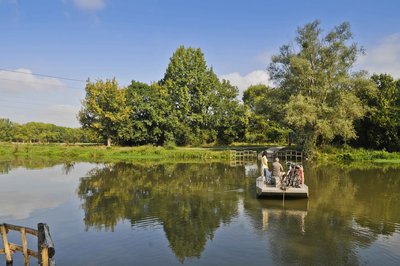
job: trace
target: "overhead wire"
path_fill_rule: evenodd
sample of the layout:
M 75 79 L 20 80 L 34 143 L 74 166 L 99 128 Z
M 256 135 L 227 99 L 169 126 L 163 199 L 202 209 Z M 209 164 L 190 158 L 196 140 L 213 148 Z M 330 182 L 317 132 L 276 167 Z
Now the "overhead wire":
M 80 82 L 86 82 L 86 80 L 71 78 L 64 77 L 51 75 L 28 72 L 25 72 L 21 71 L 13 70 L 2 68 L 0 68 L 0 71 L 4 71 L 7 72 L 23 74 L 27 75 L 31 75 L 45 77 L 60 79 L 65 80 Z
M 23 97 L 12 95 L 6 95 L 3 93 L 8 91 L 8 89 L 2 88 L 0 86 L 0 93 L 2 93 L 0 100 L 1 104 L 0 106 L 4 108 L 15 108 L 17 104 L 19 110 L 22 109 L 22 110 L 33 111 L 33 110 L 38 111 L 37 107 L 33 106 L 48 107 L 55 103 L 49 103 L 32 101 L 32 97 Z M 1 80 L 9 81 L 19 83 L 31 83 L 40 84 L 47 87 L 52 87 L 55 89 L 74 89 L 81 90 L 85 87 L 78 88 L 69 86 L 60 82 L 62 84 L 51 84 L 50 80 L 42 79 L 26 81 L 24 80 L 18 80 L 0 77 L 0 81 Z M 35 73 L 0 68 L 0 73 L 3 72 L 17 73 L 18 74 L 35 76 L 44 77 L 61 80 L 86 83 L 86 80 L 65 77 Z M 10 100 L 6 98 L 13 98 L 25 100 L 29 100 L 29 102 L 24 101 L 20 101 Z
M 43 84 L 55 87 L 56 88 L 67 88 L 80 90 L 84 88 L 82 88 L 67 86 L 63 84 L 57 84 L 59 85 L 48 83 L 50 82 L 36 81 L 30 81 L 16 80 L 4 78 L 0 78 L 0 80 L 12 81 L 22 83 L 30 83 Z

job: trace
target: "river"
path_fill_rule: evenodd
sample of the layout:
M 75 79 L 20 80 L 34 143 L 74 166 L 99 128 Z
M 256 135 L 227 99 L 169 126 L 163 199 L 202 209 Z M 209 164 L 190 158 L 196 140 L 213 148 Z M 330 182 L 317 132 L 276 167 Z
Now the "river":
M 0 221 L 35 228 L 38 222 L 48 223 L 55 244 L 57 265 L 288 265 L 400 265 L 400 177 L 398 169 L 384 166 L 353 167 L 345 166 L 305 166 L 305 176 L 310 192 L 309 200 L 256 199 L 255 194 L 255 179 L 259 173 L 258 165 L 232 165 L 221 163 L 124 163 L 102 164 L 71 162 L 60 163 L 48 161 L 28 160 L 0 161 Z M 23 264 L 22 254 L 14 254 L 15 265 Z M 9 233 L 10 241 L 20 243 L 17 235 Z M 27 239 L 31 248 L 36 249 L 35 239 Z M 5 262 L 4 255 L 0 255 L 0 259 Z M 36 265 L 36 259 L 32 259 L 32 265 Z

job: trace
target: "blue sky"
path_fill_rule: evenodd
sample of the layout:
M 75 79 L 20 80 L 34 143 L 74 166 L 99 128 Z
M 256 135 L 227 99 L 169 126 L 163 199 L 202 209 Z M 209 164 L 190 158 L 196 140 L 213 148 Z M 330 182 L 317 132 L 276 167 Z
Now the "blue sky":
M 8 70 L 76 79 L 80 80 L 116 77 L 121 85 L 126 85 L 133 79 L 145 82 L 157 81 L 162 78 L 170 56 L 179 45 L 200 47 L 205 55 L 208 65 L 213 67 L 219 77 L 228 79 L 242 90 L 251 84 L 268 83 L 268 74 L 265 70 L 271 55 L 276 54 L 280 46 L 292 42 L 298 27 L 316 19 L 320 20 L 325 32 L 344 21 L 350 22 L 354 36 L 354 41 L 365 48 L 367 53 L 357 64 L 357 68 L 379 73 L 386 72 L 400 79 L 400 4 L 396 1 L 307 1 L 213 0 L 148 0 L 144 1 L 102 0 L 0 0 L 0 116 L 16 122 L 38 121 L 76 127 L 80 125 L 74 117 L 80 107 L 80 101 L 84 96 L 84 82 L 74 82 L 61 79 L 4 71 Z

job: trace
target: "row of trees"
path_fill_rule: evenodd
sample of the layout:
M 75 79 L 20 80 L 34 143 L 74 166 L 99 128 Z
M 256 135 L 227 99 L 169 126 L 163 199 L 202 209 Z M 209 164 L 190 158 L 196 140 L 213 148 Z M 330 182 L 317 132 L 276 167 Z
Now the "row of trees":
M 24 124 L 19 124 L 4 118 L 0 118 L 0 142 L 13 142 L 36 143 L 78 143 L 97 142 L 100 140 L 91 132 L 78 128 L 70 128 L 58 126 L 51 124 L 35 122 L 31 122 Z
M 375 149 L 384 149 L 388 151 L 400 151 L 400 79 L 396 80 L 391 76 L 387 74 L 381 74 L 379 75 L 373 75 L 371 78 L 377 88 L 377 93 L 364 95 L 365 99 L 368 103 L 368 107 L 366 115 L 355 123 L 358 138 L 357 138 L 351 143 L 357 146 Z
M 251 86 L 243 93 L 243 101 L 238 100 L 238 89 L 225 80 L 219 80 L 212 68 L 207 66 L 204 56 L 200 49 L 179 47 L 171 57 L 164 76 L 160 81 L 148 84 L 133 80 L 128 87 L 121 87 L 115 79 L 107 80 L 88 81 L 86 85 L 86 95 L 78 118 L 84 129 L 87 129 L 109 145 L 113 142 L 123 145 L 141 145 L 145 144 L 162 145 L 197 145 L 209 143 L 229 144 L 235 141 L 252 143 L 261 142 L 281 142 L 288 139 L 303 147 L 311 155 L 317 146 L 325 144 L 349 144 L 361 147 L 393 151 L 400 150 L 400 80 L 396 80 L 388 74 L 376 74 L 370 77 L 363 71 L 353 72 L 353 66 L 357 59 L 365 51 L 353 42 L 349 23 L 343 23 L 324 35 L 318 20 L 299 28 L 294 43 L 282 46 L 279 53 L 273 56 L 270 64 L 267 69 L 274 86 L 259 85 Z M 30 123 L 20 126 L 14 125 L 9 121 L 3 119 L 0 140 L 5 141 L 10 140 L 38 142 L 74 142 L 92 138 L 82 131 L 76 131 L 39 123 Z M 6 128 L 20 128 L 11 131 Z
M 212 68 L 207 67 L 203 54 L 200 49 L 188 48 L 181 46 L 176 51 L 171 58 L 163 79 L 156 83 L 150 84 L 134 81 L 127 87 L 120 87 L 115 79 L 104 81 L 100 80 L 93 82 L 89 80 L 86 85 L 86 96 L 83 102 L 83 107 L 79 114 L 79 119 L 83 127 L 94 131 L 107 141 L 108 145 L 113 141 L 120 144 L 137 145 L 149 144 L 162 145 L 173 143 L 179 145 L 194 145 L 217 142 L 224 144 L 244 140 L 247 116 L 245 107 L 238 100 L 238 89 L 225 80 L 220 81 L 214 72 Z
M 344 23 L 336 27 L 323 37 L 320 22 L 316 21 L 298 29 L 294 45 L 285 45 L 281 47 L 279 54 L 272 57 L 272 63 L 267 67 L 271 78 L 277 86 L 273 88 L 261 85 L 251 87 L 246 90 L 243 98 L 245 105 L 249 106 L 253 114 L 253 119 L 261 130 L 266 120 L 280 128 L 285 127 L 292 129 L 294 139 L 307 153 L 312 154 L 317 146 L 325 144 L 349 144 L 361 147 L 394 151 L 400 150 L 400 80 L 395 80 L 388 74 L 375 74 L 370 78 L 365 71 L 353 72 L 352 68 L 358 56 L 365 52 L 354 43 L 349 43 L 352 37 L 349 23 Z
M 326 128 L 327 132 L 320 133 L 320 135 L 314 143 L 317 146 L 325 144 L 348 144 L 352 146 L 378 150 L 396 151 L 400 151 L 400 79 L 396 80 L 389 74 L 374 74 L 368 79 L 364 79 L 366 87 L 363 88 L 363 92 L 359 93 L 362 105 L 360 109 L 364 111 L 364 115 L 355 119 L 348 119 L 347 122 L 351 123 L 349 127 L 339 126 L 336 128 L 342 135 L 335 132 L 334 119 L 329 119 L 325 117 Z M 244 93 L 243 100 L 245 104 L 250 109 L 251 117 L 249 121 L 251 126 L 260 133 L 254 135 L 257 141 L 262 141 L 266 139 L 274 139 L 274 133 L 281 134 L 281 132 L 288 132 L 282 127 L 293 128 L 288 120 L 293 119 L 297 123 L 304 123 L 304 131 L 309 127 L 305 121 L 310 120 L 319 121 L 314 117 L 318 115 L 313 112 L 301 113 L 307 111 L 306 107 L 312 108 L 307 102 L 307 106 L 299 107 L 296 113 L 292 113 L 287 112 L 290 101 L 284 102 L 286 100 L 281 96 L 282 90 L 262 85 L 255 85 L 248 88 Z M 289 131 L 290 141 L 306 141 L 306 139 L 302 139 L 301 132 Z M 345 130 L 350 128 L 353 135 L 347 137 L 339 130 Z M 338 119 L 341 117 L 334 117 L 336 112 L 340 115 L 341 109 L 337 107 L 333 110 L 332 118 Z M 352 108 L 354 105 L 350 105 L 345 108 Z M 358 110 L 361 105 L 355 105 Z M 288 117 L 291 113 L 294 117 Z M 320 124 L 319 127 L 323 128 Z
M 219 81 L 212 68 L 208 67 L 200 49 L 179 47 L 172 56 L 163 79 L 150 85 L 134 81 L 126 88 L 119 87 L 115 79 L 95 82 L 88 81 L 86 85 L 86 95 L 79 118 L 84 128 L 92 129 L 111 145 L 111 139 L 121 144 L 138 145 L 151 143 L 161 145 L 172 142 L 179 145 L 193 145 L 207 143 L 219 143 L 228 144 L 234 141 L 259 142 L 285 140 L 287 137 L 303 147 L 306 152 L 312 154 L 316 147 L 323 144 L 344 143 L 370 148 L 396 150 L 400 148 L 400 128 L 399 124 L 400 82 L 385 74 L 369 76 L 363 71 L 353 72 L 353 66 L 357 59 L 365 51 L 353 42 L 349 23 L 342 23 L 323 36 L 319 21 L 315 21 L 297 29 L 297 36 L 292 44 L 282 46 L 279 53 L 273 56 L 268 69 L 274 87 L 259 85 L 249 87 L 244 93 L 243 102 L 237 101 L 238 89 L 225 80 Z

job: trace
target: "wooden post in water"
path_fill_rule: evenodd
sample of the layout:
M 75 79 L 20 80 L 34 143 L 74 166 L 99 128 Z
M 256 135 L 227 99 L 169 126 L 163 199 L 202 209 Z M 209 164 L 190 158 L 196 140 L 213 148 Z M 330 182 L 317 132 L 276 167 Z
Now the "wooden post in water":
M 4 248 L 4 250 L 6 257 L 6 265 L 12 265 L 13 260 L 12 257 L 11 253 L 10 248 L 7 237 L 7 232 L 5 227 L 4 224 L 1 224 L 0 227 L 0 231 L 2 236 L 2 240 Z
M 28 265 L 30 265 L 29 261 L 28 248 L 26 236 L 26 232 L 25 228 L 20 228 L 21 238 L 22 246 L 24 257 L 24 262 L 25 266 Z
M 54 245 L 50 234 L 48 225 L 43 223 L 39 223 L 38 226 L 38 259 L 39 265 L 45 266 L 54 265 L 55 265 L 55 262 L 53 258 L 55 251 Z

